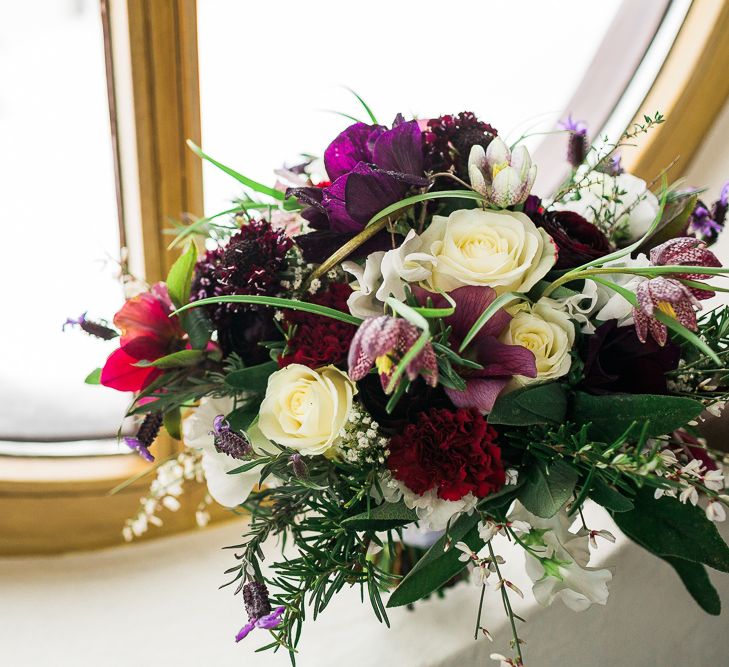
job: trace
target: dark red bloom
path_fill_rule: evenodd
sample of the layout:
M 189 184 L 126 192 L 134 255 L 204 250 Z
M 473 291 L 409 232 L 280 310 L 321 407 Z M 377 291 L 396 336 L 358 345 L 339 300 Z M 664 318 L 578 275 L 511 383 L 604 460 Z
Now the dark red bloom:
M 605 256 L 611 252 L 610 244 L 606 236 L 594 225 L 578 214 L 570 211 L 552 211 L 533 217 L 535 224 L 545 229 L 553 239 L 558 249 L 558 258 L 554 269 L 570 269 L 581 265 L 589 261 Z
M 436 172 L 441 172 L 453 169 L 458 176 L 465 179 L 468 174 L 467 164 L 470 150 L 473 145 L 481 145 L 485 150 L 491 141 L 499 133 L 492 126 L 479 120 L 472 112 L 461 112 L 456 115 L 446 115 L 426 121 L 428 126 L 423 133 L 426 146 L 425 153 L 425 167 L 427 171 Z
M 299 311 L 286 311 L 285 324 L 288 328 L 295 327 L 294 334 L 288 338 L 286 353 L 279 358 L 279 366 L 283 367 L 293 363 L 303 364 L 311 368 L 317 368 L 330 364 L 338 364 L 346 360 L 350 344 L 357 330 L 355 326 L 327 317 Z M 346 283 L 332 283 L 326 290 L 311 297 L 310 302 L 348 313 L 347 299 L 353 290 Z
M 421 495 L 432 489 L 437 489 L 438 496 L 445 500 L 457 500 L 470 493 L 479 498 L 485 497 L 499 490 L 505 483 L 505 473 L 501 458 L 501 450 L 496 441 L 497 433 L 478 411 L 461 408 L 456 410 L 434 409 L 419 414 L 415 421 L 407 425 L 401 434 L 394 436 L 389 443 L 390 454 L 387 461 L 387 465 L 394 478 L 402 482 L 412 491 Z
M 584 337 L 583 350 L 583 357 L 585 361 L 583 387 L 594 393 L 668 394 L 666 373 L 677 368 L 680 356 L 680 348 L 669 340 L 663 348 L 651 338 L 641 343 L 633 326 L 617 327 L 617 320 L 609 320 L 597 328 L 593 334 Z

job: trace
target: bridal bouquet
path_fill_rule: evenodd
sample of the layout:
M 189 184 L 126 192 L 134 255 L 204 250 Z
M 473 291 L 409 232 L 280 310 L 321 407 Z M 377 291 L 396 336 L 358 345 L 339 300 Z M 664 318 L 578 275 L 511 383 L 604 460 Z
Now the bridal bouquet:
M 155 463 L 157 475 L 139 513 L 123 528 L 128 539 L 142 533 L 162 508 L 175 509 L 185 479 L 205 479 L 212 498 L 251 517 L 230 572 L 249 617 L 235 639 L 269 631 L 267 647 L 295 653 L 306 615 L 318 616 L 343 587 L 359 586 L 368 595 L 376 618 L 388 624 L 387 608 L 410 605 L 467 578 L 475 583 L 475 635 L 489 635 L 480 618 L 486 591 L 496 593 L 513 628 L 512 657 L 491 656 L 504 664 L 523 665 L 521 642 L 511 600 L 522 591 L 504 576 L 499 541 L 507 539 L 523 548 L 535 599 L 545 606 L 558 599 L 575 612 L 606 603 L 612 572 L 589 566 L 591 552 L 615 537 L 602 526 L 587 525 L 581 509 L 589 500 L 605 508 L 622 531 L 651 554 L 669 563 L 702 609 L 717 615 L 721 604 L 704 568 L 729 571 L 729 551 L 712 522 L 723 521 L 727 502 L 720 455 L 708 449 L 696 428 L 708 414 L 719 414 L 728 397 L 729 310 L 721 306 L 700 314 L 705 300 L 726 289 L 706 282 L 728 273 L 710 248 L 725 224 L 729 186 L 712 207 L 699 200 L 700 191 L 658 178 L 651 185 L 624 171 L 615 151 L 664 120 L 659 113 L 630 128 L 619 141 L 590 144 L 584 125 L 569 119 L 562 124 L 567 145 L 566 178 L 558 190 L 543 199 L 532 191 L 537 170 L 522 139 L 508 145 L 494 128 L 469 113 L 380 124 L 363 102 L 370 119 L 346 127 L 317 158 L 280 171 L 273 187 L 256 182 L 190 147 L 241 183 L 246 194 L 225 213 L 178 227 L 174 245 L 188 244 L 164 282 L 147 287 L 127 301 L 110 324 L 82 317 L 71 322 L 91 334 L 119 339 L 119 348 L 86 381 L 136 393 L 128 413 L 142 421 L 125 443 L 150 462 L 161 426 L 185 443 L 181 454 Z M 277 536 L 282 546 L 280 559 L 263 563 L 263 544 Z

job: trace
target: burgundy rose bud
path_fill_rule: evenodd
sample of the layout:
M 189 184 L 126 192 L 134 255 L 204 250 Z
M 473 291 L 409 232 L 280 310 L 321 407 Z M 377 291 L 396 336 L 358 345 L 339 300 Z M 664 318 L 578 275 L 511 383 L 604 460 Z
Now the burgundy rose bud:
M 575 212 L 567 211 L 550 211 L 535 220 L 535 223 L 545 229 L 551 236 L 558 248 L 558 258 L 555 265 L 555 269 L 570 269 L 581 265 L 587 262 L 604 256 L 610 253 L 611 249 L 608 239 L 597 227 Z

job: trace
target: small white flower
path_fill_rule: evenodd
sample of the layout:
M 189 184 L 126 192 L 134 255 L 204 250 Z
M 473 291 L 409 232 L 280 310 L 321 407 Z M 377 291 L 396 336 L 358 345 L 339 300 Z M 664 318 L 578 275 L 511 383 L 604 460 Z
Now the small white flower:
M 615 543 L 616 539 L 613 534 L 606 530 L 591 530 L 589 534 L 589 538 L 590 544 L 596 550 L 598 546 L 596 538 L 600 537 L 612 543 Z
M 695 487 L 691 486 L 686 486 L 681 492 L 679 496 L 679 501 L 683 503 L 690 502 L 693 506 L 697 505 L 698 501 L 698 493 Z
M 519 473 L 518 469 L 510 468 L 505 471 L 506 478 L 505 485 L 513 485 L 517 484 L 518 480 Z
M 467 562 L 473 559 L 474 561 L 477 557 L 476 555 L 465 542 L 460 541 L 455 544 L 456 549 L 462 552 L 459 557 L 459 561 L 463 562 Z
M 719 491 L 723 489 L 725 485 L 723 473 L 719 470 L 710 470 L 704 474 L 704 485 L 709 489 L 713 491 Z
M 726 401 L 717 401 L 717 402 L 707 407 L 706 409 L 711 415 L 716 417 L 720 417 L 726 405 Z
M 163 498 L 161 502 L 164 507 L 170 511 L 174 512 L 178 510 L 181 505 L 179 501 L 174 496 L 168 495 Z
M 492 571 L 487 566 L 485 562 L 480 563 L 475 565 L 471 570 L 470 577 L 472 584 L 478 587 L 485 585 Z
M 697 459 L 693 459 L 682 467 L 681 470 L 682 474 L 689 476 L 698 477 L 700 476 L 702 468 L 702 463 Z
M 726 512 L 724 507 L 722 503 L 715 500 L 711 500 L 708 504 L 705 511 L 708 519 L 713 522 L 721 522 L 725 521 L 726 517 Z

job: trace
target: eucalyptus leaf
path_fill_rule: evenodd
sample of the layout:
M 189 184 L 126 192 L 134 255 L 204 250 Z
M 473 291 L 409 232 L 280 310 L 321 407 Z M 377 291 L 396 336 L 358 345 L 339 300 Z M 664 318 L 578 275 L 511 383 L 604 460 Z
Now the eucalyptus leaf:
M 542 518 L 551 518 L 560 510 L 573 494 L 579 475 L 576 469 L 564 461 L 558 459 L 548 465 L 540 461 L 535 463 L 525 472 L 526 479 L 518 495 L 520 501 L 528 511 Z
M 549 423 L 562 423 L 565 418 L 567 407 L 567 396 L 563 387 L 557 383 L 547 383 L 542 385 L 530 386 L 502 395 L 498 397 L 488 418 L 488 423 L 513 426 L 522 426 Z

